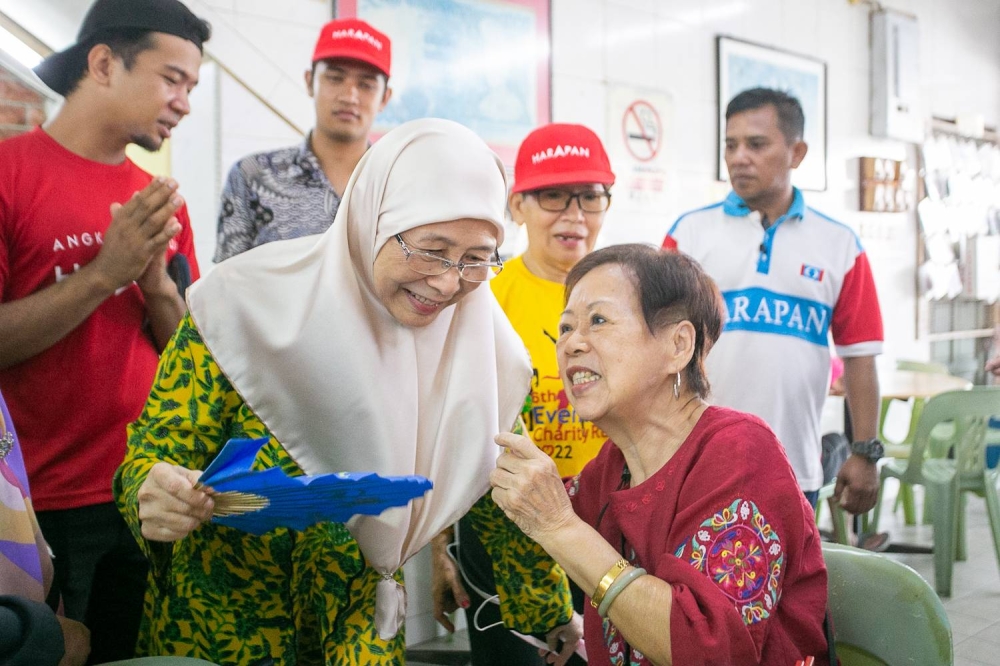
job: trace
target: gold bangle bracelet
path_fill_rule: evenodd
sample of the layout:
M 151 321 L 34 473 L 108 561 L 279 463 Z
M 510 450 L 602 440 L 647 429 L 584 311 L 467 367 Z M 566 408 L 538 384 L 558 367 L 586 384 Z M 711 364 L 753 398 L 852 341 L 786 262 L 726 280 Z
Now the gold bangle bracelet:
M 608 590 L 615 580 L 630 564 L 627 560 L 623 558 L 614 563 L 605 574 L 599 583 L 594 593 L 591 597 L 591 604 L 594 608 L 598 607 Z

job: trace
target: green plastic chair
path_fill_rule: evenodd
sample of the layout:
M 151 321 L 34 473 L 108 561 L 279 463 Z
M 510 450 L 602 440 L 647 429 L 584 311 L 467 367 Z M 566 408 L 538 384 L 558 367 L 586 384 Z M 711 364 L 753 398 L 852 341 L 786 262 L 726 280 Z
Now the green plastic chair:
M 964 391 L 947 392 L 931 398 L 925 405 L 921 414 L 914 443 L 909 460 L 891 460 L 881 468 L 879 495 L 873 518 L 873 529 L 877 531 L 885 480 L 891 477 L 912 485 L 924 485 L 927 495 L 926 500 L 932 508 L 934 531 L 935 587 L 941 596 L 950 596 L 953 560 L 965 558 L 965 494 L 971 491 L 985 498 L 998 564 L 1000 568 L 1000 501 L 997 490 L 1000 468 L 991 470 L 985 467 L 985 449 L 989 418 L 1000 413 L 1000 387 L 979 387 Z M 942 422 L 952 422 L 954 434 L 949 442 L 939 443 L 930 433 Z
M 850 536 L 847 530 L 846 512 L 836 503 L 832 508 L 832 520 L 836 542 L 843 544 L 848 544 Z M 815 519 L 818 524 L 820 520 L 823 506 L 831 504 L 826 500 L 831 499 L 834 493 L 836 483 L 834 482 L 821 487 L 818 492 L 818 497 L 815 509 Z
M 902 359 L 896 359 L 896 369 L 900 370 L 941 374 L 951 374 L 949 368 L 944 364 L 939 362 Z
M 912 403 L 909 431 L 901 442 L 892 442 L 886 436 L 883 429 L 888 411 L 895 398 L 882 398 L 879 421 L 879 436 L 885 446 L 885 456 L 898 459 L 908 459 L 916 432 L 916 426 L 924 403 L 923 399 L 911 399 Z M 901 482 L 894 510 L 901 505 L 903 509 L 904 521 L 906 525 L 916 525 L 915 501 L 912 486 Z
M 823 543 L 822 547 L 828 575 L 828 600 L 838 658 L 843 666 L 950 666 L 954 659 L 952 633 L 948 617 L 940 600 L 928 583 L 913 569 L 884 555 L 839 544 Z
M 896 398 L 882 398 L 879 421 L 879 437 L 884 442 L 886 456 L 898 459 L 908 458 L 916 433 L 916 429 L 925 400 L 921 398 L 910 398 L 911 410 L 909 429 L 904 439 L 898 442 L 892 442 L 886 437 L 883 428 L 889 407 Z M 894 509 L 902 506 L 905 525 L 916 525 L 916 508 L 912 486 L 901 482 Z M 896 370 L 937 374 L 950 374 L 948 367 L 944 363 L 903 359 L 896 359 Z M 954 434 L 948 423 L 934 431 L 934 437 L 939 440 L 948 440 Z M 922 523 L 931 524 L 931 516 L 925 504 Z

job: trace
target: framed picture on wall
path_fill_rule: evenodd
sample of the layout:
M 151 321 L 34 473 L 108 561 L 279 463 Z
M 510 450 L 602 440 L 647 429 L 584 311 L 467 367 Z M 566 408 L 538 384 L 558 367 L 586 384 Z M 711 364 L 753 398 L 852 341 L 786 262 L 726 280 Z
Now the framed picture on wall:
M 756 87 L 766 87 L 781 90 L 795 96 L 802 105 L 805 119 L 804 139 L 808 146 L 807 156 L 792 175 L 793 184 L 801 189 L 819 191 L 827 190 L 826 160 L 827 142 L 826 63 L 817 59 L 725 36 L 717 36 L 718 111 L 718 180 L 729 181 L 724 158 L 725 142 L 725 110 L 730 100 L 741 91 Z
M 392 99 L 375 121 L 372 132 L 377 136 L 406 121 L 426 117 L 450 118 L 474 130 L 497 152 L 507 165 L 513 165 L 518 145 L 531 130 L 550 121 L 550 0 L 334 0 L 335 16 L 361 18 L 388 35 L 392 42 Z

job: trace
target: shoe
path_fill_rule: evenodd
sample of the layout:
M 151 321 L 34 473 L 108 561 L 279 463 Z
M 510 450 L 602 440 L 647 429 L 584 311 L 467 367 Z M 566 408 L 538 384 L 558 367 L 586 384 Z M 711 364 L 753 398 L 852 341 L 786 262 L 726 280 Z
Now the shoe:
M 859 548 L 873 552 L 883 552 L 889 547 L 889 536 L 887 532 L 881 533 L 871 533 L 862 535 L 859 540 Z

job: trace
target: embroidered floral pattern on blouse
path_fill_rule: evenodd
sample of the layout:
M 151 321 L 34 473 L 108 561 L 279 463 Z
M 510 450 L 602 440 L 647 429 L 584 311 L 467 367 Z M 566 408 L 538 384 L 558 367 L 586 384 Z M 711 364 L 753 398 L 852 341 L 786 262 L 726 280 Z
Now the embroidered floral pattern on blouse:
M 678 558 L 687 560 L 695 569 L 704 573 L 734 602 L 748 626 L 768 618 L 780 596 L 780 584 L 783 567 L 783 550 L 779 537 L 752 501 L 738 499 L 704 521 L 693 537 L 679 547 L 675 554 Z
M 648 662 L 642 653 L 634 648 L 630 648 L 615 626 L 607 619 L 603 619 L 602 623 L 605 642 L 608 647 L 611 666 L 647 666 Z

